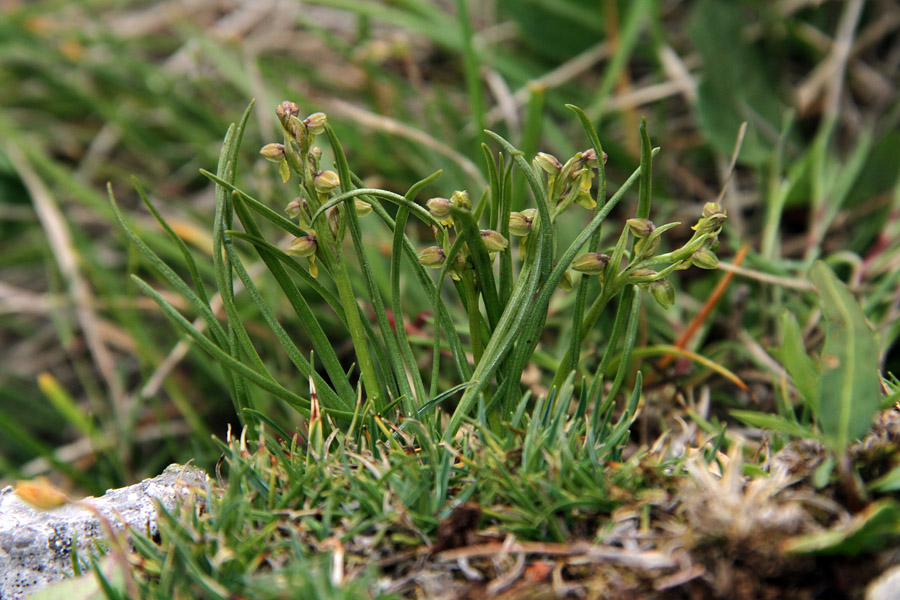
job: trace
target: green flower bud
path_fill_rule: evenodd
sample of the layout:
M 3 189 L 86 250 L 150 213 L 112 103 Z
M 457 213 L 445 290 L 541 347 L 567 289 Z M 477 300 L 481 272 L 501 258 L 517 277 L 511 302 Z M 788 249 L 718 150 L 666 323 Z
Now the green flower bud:
M 340 229 L 340 224 L 342 213 L 339 206 L 336 205 L 330 208 L 326 211 L 327 219 L 332 235 L 337 236 Z
M 306 117 L 306 118 L 303 122 L 311 133 L 315 135 L 319 135 L 325 132 L 325 124 L 327 121 L 327 117 L 325 113 L 317 112 Z
M 299 143 L 306 139 L 308 134 L 307 129 L 303 122 L 297 116 L 291 116 L 288 120 L 286 128 L 287 133 L 295 140 Z
M 598 163 L 596 152 L 592 147 L 581 152 L 581 159 L 585 165 L 591 168 L 595 168 L 599 166 L 599 161 Z
M 301 208 L 305 201 L 301 198 L 298 197 L 288 204 L 284 210 L 288 217 L 293 218 L 297 218 L 300 214 Z
M 703 218 L 707 218 L 715 214 L 721 214 L 725 216 L 726 212 L 721 206 L 718 202 L 706 202 L 702 210 L 701 217 Z
M 696 266 L 703 269 L 716 269 L 719 262 L 717 256 L 709 249 L 705 247 L 701 247 L 694 252 L 691 257 L 691 262 Z
M 371 213 L 373 209 L 371 205 L 367 202 L 360 199 L 355 199 L 355 205 L 357 214 L 359 217 L 363 217 Z
M 667 309 L 674 304 L 676 294 L 675 289 L 672 283 L 666 279 L 660 279 L 650 283 L 649 290 L 653 298 L 665 309 Z
M 317 240 L 316 236 L 311 235 L 309 236 L 299 237 L 294 239 L 285 250 L 285 253 L 292 256 L 305 257 L 309 257 L 315 255 L 317 248 Z
M 571 291 L 574 287 L 572 277 L 569 271 L 566 270 L 557 285 L 558 288 L 566 292 Z
M 641 239 L 650 235 L 655 229 L 655 225 L 650 220 L 641 218 L 633 218 L 627 220 L 626 223 L 630 229 L 632 234 L 636 238 Z
M 583 254 L 574 259 L 571 266 L 576 271 L 591 274 L 602 273 L 610 261 L 610 256 L 600 253 L 594 253 L 592 252 Z
M 548 153 L 540 152 L 534 158 L 533 163 L 550 175 L 555 175 L 559 173 L 564 165 L 560 162 L 556 157 Z
M 529 208 L 519 212 L 510 212 L 509 231 L 514 235 L 520 237 L 526 236 L 530 233 L 537 210 L 533 208 Z
M 271 162 L 278 163 L 282 162 L 284 160 L 285 152 L 284 145 L 279 143 L 269 143 L 261 148 L 260 153 L 265 159 Z
M 653 256 L 659 248 L 661 243 L 661 237 L 657 235 L 650 235 L 650 236 L 637 240 L 634 247 L 635 260 L 639 260 Z
M 418 259 L 419 263 L 430 268 L 439 268 L 443 265 L 446 258 L 445 251 L 440 247 L 436 246 L 432 246 L 426 248 L 419 252 Z
M 317 172 L 314 178 L 314 186 L 317 191 L 324 194 L 329 193 L 340 185 L 340 181 L 338 175 L 333 171 L 326 170 Z
M 702 211 L 700 220 L 691 228 L 701 234 L 708 234 L 712 236 L 718 235 L 722 225 L 727 218 L 726 211 L 716 202 L 707 202 L 704 206 Z
M 466 210 L 470 210 L 472 206 L 469 195 L 466 191 L 455 191 L 451 196 L 450 201 L 453 205 L 459 208 Z
M 480 231 L 482 240 L 487 248 L 490 252 L 498 252 L 504 250 L 508 247 L 508 240 L 495 230 L 485 229 Z
M 284 128 L 287 129 L 290 118 L 298 115 L 300 110 L 298 105 L 296 103 L 289 101 L 284 101 L 275 108 L 276 115 Z
M 450 208 L 454 204 L 446 198 L 436 197 L 430 199 L 426 202 L 426 206 L 432 216 L 439 220 L 443 220 L 450 216 Z

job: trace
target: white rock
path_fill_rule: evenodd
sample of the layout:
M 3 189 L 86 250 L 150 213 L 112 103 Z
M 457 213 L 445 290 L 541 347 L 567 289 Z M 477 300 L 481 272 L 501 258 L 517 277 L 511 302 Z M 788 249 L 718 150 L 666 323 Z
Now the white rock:
M 204 501 L 209 484 L 208 476 L 201 470 L 188 466 L 173 464 L 158 476 L 128 487 L 107 491 L 102 497 L 90 498 L 47 511 L 36 509 L 19 498 L 11 486 L 0 490 L 0 600 L 17 600 L 49 584 L 72 574 L 71 547 L 74 536 L 79 557 L 88 557 L 94 549 L 94 539 L 105 537 L 104 527 L 96 513 L 82 505 L 88 503 L 118 530 L 127 525 L 155 536 L 157 529 L 155 500 L 168 510 L 173 510 L 180 499 Z

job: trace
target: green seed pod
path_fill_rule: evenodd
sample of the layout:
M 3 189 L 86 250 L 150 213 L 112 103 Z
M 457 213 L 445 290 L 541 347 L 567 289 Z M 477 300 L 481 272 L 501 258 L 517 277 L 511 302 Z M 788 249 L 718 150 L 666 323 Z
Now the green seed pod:
M 504 250 L 508 247 L 508 240 L 495 230 L 485 229 L 480 231 L 482 240 L 484 241 L 485 245 L 490 252 L 498 252 Z
M 516 236 L 521 237 L 527 236 L 530 232 L 532 227 L 534 218 L 537 212 L 533 207 L 519 212 L 510 212 L 509 229 L 510 233 Z
M 326 170 L 317 172 L 314 178 L 314 186 L 317 191 L 324 194 L 329 193 L 340 185 L 340 181 L 338 175 L 333 171 Z
M 419 252 L 418 259 L 419 263 L 426 267 L 433 268 L 439 268 L 443 265 L 446 258 L 445 252 L 441 247 L 435 246 L 430 246 Z
M 600 253 L 585 253 L 575 258 L 571 264 L 573 270 L 583 273 L 594 274 L 603 272 L 610 260 L 610 256 Z
M 315 255 L 317 248 L 317 240 L 316 236 L 311 235 L 309 236 L 299 237 L 294 239 L 285 250 L 285 253 L 292 256 L 305 257 L 309 257 Z

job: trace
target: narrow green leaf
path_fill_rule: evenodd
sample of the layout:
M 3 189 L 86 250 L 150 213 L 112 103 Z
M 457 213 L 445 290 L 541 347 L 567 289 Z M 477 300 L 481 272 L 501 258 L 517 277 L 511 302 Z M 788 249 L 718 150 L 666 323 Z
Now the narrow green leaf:
M 413 416 L 418 404 L 425 403 L 426 395 L 420 371 L 413 355 L 406 333 L 401 299 L 400 282 L 400 271 L 403 252 L 404 230 L 409 210 L 403 205 L 398 210 L 396 215 L 393 239 L 390 276 L 391 284 L 391 304 L 394 317 L 394 326 L 404 368 L 412 377 L 415 390 L 415 398 L 411 398 L 405 407 L 408 416 Z M 405 196 L 410 202 L 414 202 L 419 192 L 440 177 L 442 171 L 438 171 L 430 176 L 423 179 L 410 187 Z
M 355 401 L 355 392 L 347 377 L 331 342 L 325 333 L 308 302 L 287 274 L 284 265 L 274 257 L 257 249 L 268 270 L 278 283 L 298 318 L 299 322 L 309 335 L 314 350 L 325 368 L 336 396 L 326 396 L 332 403 L 337 399 L 342 409 L 349 411 Z M 237 200 L 234 204 L 234 209 L 248 234 L 256 238 L 261 238 L 262 232 L 242 200 Z M 255 286 L 241 265 L 231 264 L 242 279 L 246 278 L 245 286 L 258 305 L 262 300 Z M 305 376 L 309 377 L 312 370 L 300 352 L 296 349 L 292 359 Z M 263 314 L 271 321 L 271 325 L 280 327 L 276 318 L 267 309 Z M 236 255 L 231 255 L 231 263 L 237 263 Z M 294 345 L 289 340 L 281 337 L 280 341 Z M 232 247 L 231 237 L 227 247 Z M 295 262 L 289 256 L 288 261 Z M 323 381 L 317 385 L 326 385 Z
M 650 207 L 652 184 L 652 159 L 653 155 L 648 131 L 646 118 L 642 118 L 640 125 L 641 149 L 641 173 L 639 191 L 639 202 L 636 214 L 637 218 L 649 218 L 650 214 Z
M 802 399 L 809 407 L 813 415 L 818 413 L 818 408 L 819 393 L 818 389 L 819 377 L 819 369 L 817 363 L 807 353 L 800 328 L 796 317 L 784 308 L 780 316 L 782 338 L 781 353 L 781 361 L 794 383 Z
M 163 216 L 159 213 L 154 204 L 150 201 L 137 177 L 132 176 L 131 181 L 141 200 L 180 251 L 187 266 L 196 291 L 198 296 L 203 303 L 209 305 L 209 299 L 207 294 L 196 263 L 191 253 L 182 239 L 172 228 Z
M 271 223 L 288 233 L 297 237 L 303 236 L 307 233 L 292 221 L 268 207 L 241 189 L 217 176 L 201 168 L 199 172 L 212 181 L 230 191 L 237 193 L 246 204 L 255 212 Z
M 784 551 L 793 554 L 808 554 L 853 556 L 877 550 L 894 543 L 900 532 L 900 505 L 895 500 L 887 498 L 873 503 L 868 506 L 849 521 L 842 522 L 827 530 L 789 539 L 783 547 Z
M 493 274 L 493 268 L 488 249 L 481 237 L 479 229 L 470 211 L 459 209 L 451 206 L 451 213 L 453 217 L 461 226 L 461 233 L 465 238 L 476 274 L 478 282 L 478 287 L 484 302 L 491 330 L 495 327 L 499 319 L 501 312 L 495 281 Z M 468 307 L 468 311 L 478 311 L 478 305 Z
M 538 237 L 538 244 L 542 250 L 537 254 L 540 259 L 538 266 L 541 281 L 549 275 L 553 262 L 553 240 L 549 204 L 544 187 L 539 180 L 531 165 L 525 160 L 520 151 L 504 138 L 493 132 L 487 130 L 487 134 L 501 144 L 510 155 L 524 175 L 532 191 L 537 206 L 539 218 Z
M 750 426 L 775 432 L 779 432 L 794 437 L 801 439 L 815 439 L 818 437 L 815 431 L 808 427 L 775 414 L 744 410 L 733 410 L 729 413 L 734 417 Z

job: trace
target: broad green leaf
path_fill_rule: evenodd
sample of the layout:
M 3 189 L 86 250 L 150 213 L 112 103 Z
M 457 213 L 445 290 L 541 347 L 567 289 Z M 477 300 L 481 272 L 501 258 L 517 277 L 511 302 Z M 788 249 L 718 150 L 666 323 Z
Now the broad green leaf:
M 874 333 L 866 321 L 861 308 L 846 287 L 823 262 L 817 261 L 810 271 L 810 277 L 819 294 L 826 323 L 826 338 L 821 357 L 821 369 L 818 424 L 835 451 L 843 451 L 851 441 L 860 437 L 870 428 L 873 416 L 879 407 L 880 386 L 878 345 Z
M 804 344 L 801 330 L 795 316 L 785 309 L 780 316 L 782 338 L 781 353 L 781 361 L 794 383 L 803 400 L 810 408 L 813 414 L 818 414 L 818 391 L 819 371 L 816 361 L 808 355 Z
M 800 554 L 855 555 L 879 549 L 895 541 L 900 531 L 900 505 L 894 499 L 885 499 L 871 504 L 851 520 L 824 531 L 788 539 L 782 549 L 788 553 Z
M 745 41 L 745 10 L 738 10 L 731 0 L 706 0 L 694 3 L 689 28 L 689 34 L 703 61 L 703 65 L 698 90 L 697 111 L 701 127 L 719 152 L 727 156 L 732 152 L 741 122 L 750 123 L 743 142 L 740 158 L 746 164 L 760 164 L 767 157 L 779 129 L 781 106 L 770 69 L 758 43 L 752 44 Z

